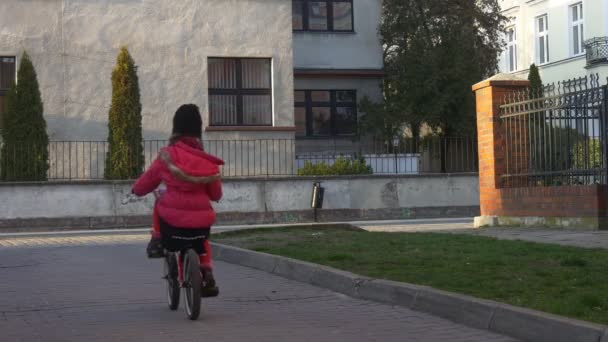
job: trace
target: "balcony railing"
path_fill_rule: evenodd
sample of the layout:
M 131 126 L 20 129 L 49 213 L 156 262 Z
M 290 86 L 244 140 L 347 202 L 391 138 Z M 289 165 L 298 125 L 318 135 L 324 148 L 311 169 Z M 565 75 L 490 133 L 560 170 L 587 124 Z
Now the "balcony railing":
M 584 44 L 586 51 L 587 66 L 593 66 L 599 64 L 608 64 L 608 37 L 596 37 L 585 41 Z

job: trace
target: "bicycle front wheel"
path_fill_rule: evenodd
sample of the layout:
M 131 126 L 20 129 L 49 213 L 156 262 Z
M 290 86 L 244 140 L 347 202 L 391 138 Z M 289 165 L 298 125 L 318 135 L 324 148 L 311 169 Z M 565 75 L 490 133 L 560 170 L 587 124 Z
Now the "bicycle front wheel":
M 199 318 L 201 306 L 201 289 L 202 277 L 200 269 L 199 255 L 193 250 L 189 249 L 186 253 L 184 259 L 184 288 L 186 296 L 186 312 L 189 319 L 194 320 Z

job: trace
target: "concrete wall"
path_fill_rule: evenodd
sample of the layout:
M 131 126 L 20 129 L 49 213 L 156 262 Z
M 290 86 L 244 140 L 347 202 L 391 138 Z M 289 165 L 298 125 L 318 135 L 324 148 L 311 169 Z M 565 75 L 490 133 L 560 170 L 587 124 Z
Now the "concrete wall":
M 598 72 L 603 80 L 608 76 L 608 65 L 595 66 L 586 70 L 586 55 L 573 56 L 571 49 L 571 37 L 569 15 L 569 6 L 582 2 L 584 15 L 584 39 L 608 36 L 608 0 L 549 0 L 539 1 L 517 0 L 502 0 L 500 3 L 504 14 L 510 18 L 510 25 L 516 26 L 517 40 L 517 70 L 515 74 L 526 78 L 530 64 L 534 63 L 538 64 L 536 57 L 536 17 L 546 14 L 548 18 L 549 46 L 549 62 L 538 67 L 544 83 L 550 83 L 583 76 Z M 500 65 L 501 71 L 506 71 L 506 55 L 502 55 Z
M 143 129 L 145 139 L 166 139 L 170 131 L 172 115 L 181 103 L 196 103 L 201 107 L 206 125 L 208 112 L 207 89 L 207 57 L 272 57 L 274 126 L 293 126 L 293 72 L 291 2 L 283 0 L 96 0 L 1 0 L 0 5 L 0 55 L 19 56 L 25 48 L 30 54 L 37 70 L 45 108 L 45 115 L 51 140 L 105 140 L 107 136 L 107 118 L 111 97 L 111 73 L 115 63 L 119 47 L 124 45 L 128 47 L 138 67 L 143 113 Z M 211 134 L 214 139 L 222 134 Z
M 294 67 L 299 68 L 344 69 L 383 69 L 382 50 L 378 34 L 378 28 L 381 16 L 381 0 L 354 0 L 354 33 L 308 32 L 295 32 L 293 37 L 294 55 Z
M 325 188 L 325 197 L 323 209 L 319 211 L 319 218 L 324 221 L 367 219 L 399 219 L 423 217 L 470 216 L 478 214 L 479 199 L 478 180 L 475 174 L 463 175 L 421 176 L 373 176 L 318 178 L 303 177 L 256 179 L 225 179 L 224 184 L 224 197 L 215 207 L 219 216 L 219 223 L 306 222 L 312 220 L 313 216 L 310 207 L 312 185 L 313 181 L 320 181 Z M 131 184 L 127 182 L 85 182 L 81 183 L 56 183 L 0 184 L 0 228 L 15 227 L 26 229 L 38 227 L 60 226 L 65 228 L 74 227 L 105 227 L 149 224 L 153 200 L 150 195 L 143 201 L 124 206 L 119 202 L 130 189 Z

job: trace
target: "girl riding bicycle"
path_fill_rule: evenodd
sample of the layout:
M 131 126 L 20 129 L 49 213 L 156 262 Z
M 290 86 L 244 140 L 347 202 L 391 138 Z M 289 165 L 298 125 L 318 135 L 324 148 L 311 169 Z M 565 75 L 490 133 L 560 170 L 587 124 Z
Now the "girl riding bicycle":
M 154 223 L 151 240 L 147 249 L 148 257 L 162 257 L 163 249 L 178 250 L 185 243 L 191 244 L 200 256 L 201 272 L 205 281 L 206 290 L 218 292 L 212 272 L 211 251 L 208 240 L 210 228 L 215 223 L 215 213 L 210 201 L 219 201 L 222 195 L 222 190 L 219 167 L 225 163 L 216 157 L 204 152 L 202 142 L 202 121 L 198 106 L 191 104 L 180 106 L 175 114 L 169 146 L 161 150 L 158 157 L 133 186 L 132 193 L 140 197 L 154 191 L 163 182 L 167 189 L 162 192 L 155 192 L 157 199 L 154 208 Z

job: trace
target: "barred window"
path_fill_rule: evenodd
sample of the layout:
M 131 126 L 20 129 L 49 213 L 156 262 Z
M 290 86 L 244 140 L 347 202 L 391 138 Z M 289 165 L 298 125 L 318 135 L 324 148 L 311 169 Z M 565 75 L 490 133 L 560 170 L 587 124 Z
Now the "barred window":
M 210 126 L 272 126 L 271 73 L 271 60 L 262 58 L 208 58 L 209 97 Z

